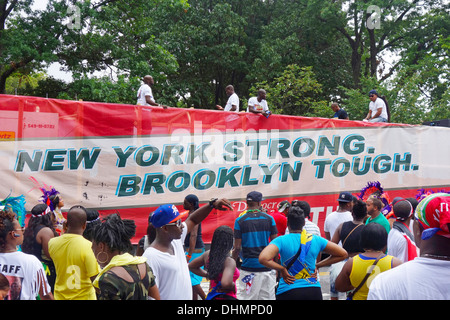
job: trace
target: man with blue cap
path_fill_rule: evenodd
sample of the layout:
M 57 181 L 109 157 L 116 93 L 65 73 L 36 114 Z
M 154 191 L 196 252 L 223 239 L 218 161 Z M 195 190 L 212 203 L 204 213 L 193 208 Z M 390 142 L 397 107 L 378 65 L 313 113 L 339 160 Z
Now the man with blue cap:
M 385 102 L 382 98 L 380 98 L 376 90 L 371 90 L 369 93 L 370 102 L 369 105 L 369 111 L 366 117 L 363 121 L 374 122 L 388 122 L 388 117 L 389 119 L 387 108 L 387 106 Z
M 210 213 L 213 209 L 222 210 L 234 210 L 228 199 L 212 199 L 208 204 L 201 207 L 188 216 L 184 222 L 181 221 L 189 214 L 181 214 L 174 204 L 166 204 L 159 207 L 151 216 L 150 222 L 156 230 L 156 237 L 152 244 L 145 251 L 143 256 L 147 258 L 147 262 L 154 273 L 157 286 L 159 290 L 161 300 L 192 300 L 192 288 L 188 266 L 183 245 L 186 236 L 193 228 L 204 220 Z

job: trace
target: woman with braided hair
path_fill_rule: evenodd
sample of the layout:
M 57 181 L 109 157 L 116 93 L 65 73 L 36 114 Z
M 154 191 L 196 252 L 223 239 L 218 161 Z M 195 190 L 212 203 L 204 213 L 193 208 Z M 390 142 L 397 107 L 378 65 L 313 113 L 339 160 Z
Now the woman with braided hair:
M 52 218 L 53 215 L 45 203 L 41 203 L 34 206 L 31 211 L 31 216 L 28 222 L 28 225 L 24 233 L 24 240 L 22 246 L 22 251 L 26 253 L 32 254 L 38 258 L 43 265 L 48 280 L 53 292 L 56 279 L 56 270 L 48 250 L 48 242 L 54 237 L 59 236 L 55 230 Z
M 217 228 L 213 235 L 210 250 L 205 252 L 202 256 L 196 258 L 189 263 L 189 267 L 190 271 L 200 276 L 208 278 L 210 281 L 210 290 L 205 300 L 236 300 L 236 281 L 239 277 L 239 272 L 235 260 L 231 257 L 230 253 L 234 243 L 234 235 L 233 230 L 229 227 L 224 225 Z M 201 268 L 205 266 L 206 270 Z
M 122 220 L 119 214 L 112 214 L 103 219 L 102 223 L 95 227 L 92 237 L 92 248 L 99 264 L 103 268 L 93 283 L 95 288 L 99 291 L 98 300 L 147 300 L 148 296 L 159 301 L 159 291 L 155 282 L 155 278 L 151 269 L 146 262 L 146 257 L 135 256 L 131 255 L 132 245 L 130 239 L 134 236 L 136 228 L 135 221 L 126 219 Z
M 53 213 L 52 219 L 54 228 L 58 235 L 61 235 L 64 231 L 64 224 L 66 220 L 62 213 L 61 208 L 65 206 L 64 201 L 58 190 L 51 186 L 49 186 L 44 183 L 40 183 L 32 176 L 28 178 L 34 183 L 35 187 L 42 192 L 41 201 L 48 206 L 49 210 Z

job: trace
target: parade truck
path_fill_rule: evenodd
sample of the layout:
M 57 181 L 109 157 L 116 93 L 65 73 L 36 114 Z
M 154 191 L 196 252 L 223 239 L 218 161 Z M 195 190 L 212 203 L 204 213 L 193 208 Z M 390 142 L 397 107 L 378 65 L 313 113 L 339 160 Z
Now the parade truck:
M 147 230 L 149 215 L 162 204 L 174 204 L 182 213 L 184 197 L 193 193 L 200 199 L 200 205 L 208 205 L 211 198 L 228 198 L 233 205 L 234 211 L 214 211 L 202 222 L 203 240 L 208 244 L 216 227 L 227 224 L 233 228 L 235 219 L 246 210 L 246 195 L 253 190 L 263 193 L 262 208 L 270 213 L 277 211 L 280 201 L 305 200 L 311 205 L 311 221 L 317 224 L 322 232 L 326 216 L 337 209 L 339 192 L 348 191 L 358 198 L 369 185 L 376 183 L 386 199 L 414 197 L 420 192 L 437 192 L 450 188 L 450 129 L 445 127 L 357 121 L 271 114 L 268 118 L 259 114 L 188 108 L 163 108 L 147 106 L 50 99 L 24 96 L 0 95 L 0 156 L 1 176 L 0 197 L 25 195 L 27 211 L 42 201 L 42 191 L 35 184 L 57 190 L 64 199 L 63 213 L 75 205 L 97 209 L 102 217 L 118 211 L 123 219 L 133 219 L 138 227 L 132 243 L 137 243 Z

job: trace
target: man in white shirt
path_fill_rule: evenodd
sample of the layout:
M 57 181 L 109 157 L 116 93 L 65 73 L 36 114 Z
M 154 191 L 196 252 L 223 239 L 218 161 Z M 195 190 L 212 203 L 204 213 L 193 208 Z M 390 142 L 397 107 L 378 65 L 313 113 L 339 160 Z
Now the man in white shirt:
M 185 222 L 180 222 L 188 213 L 180 214 L 176 207 L 171 204 L 161 205 L 152 215 L 150 221 L 152 225 L 156 228 L 156 237 L 150 246 L 144 252 L 143 256 L 147 258 L 147 262 L 155 275 L 155 279 L 160 295 L 161 300 L 192 300 L 192 286 L 186 257 L 183 245 L 186 235 L 190 233 L 194 227 L 204 220 L 213 209 L 224 210 L 228 209 L 233 210 L 230 202 L 226 199 L 212 199 L 209 204 L 201 207 L 188 216 Z
M 234 88 L 232 85 L 228 85 L 225 89 L 226 93 L 229 98 L 228 99 L 225 107 L 219 106 L 221 105 L 216 105 L 216 109 L 226 111 L 232 111 L 239 112 L 239 98 L 237 94 L 235 93 Z
M 248 101 L 248 105 L 247 112 L 248 112 L 265 115 L 263 116 L 268 117 L 270 114 L 268 106 L 266 99 L 266 91 L 263 89 L 259 89 L 256 97 L 251 97 Z
M 310 206 L 308 202 L 304 201 L 297 200 L 293 200 L 292 202 L 292 206 L 296 206 L 300 207 L 303 211 L 305 216 L 305 223 L 304 227 L 307 232 L 307 233 L 319 236 L 321 236 L 321 232 L 319 227 L 314 223 L 309 219 L 311 219 L 310 214 Z M 287 235 L 289 232 L 287 227 L 286 232 Z
M 339 225 L 345 222 L 354 220 L 351 212 L 353 207 L 353 195 L 349 192 L 340 192 L 338 200 L 339 206 L 337 210 L 329 214 L 325 219 L 324 228 L 325 238 L 330 241 L 331 241 L 336 230 Z M 345 261 L 340 262 L 342 263 L 333 264 L 330 268 L 330 300 L 339 300 L 339 293 L 334 287 L 337 276 L 340 272 L 342 268 Z M 340 242 L 339 241 L 339 245 L 342 246 Z
M 401 199 L 394 204 L 393 208 L 393 212 L 396 219 L 393 223 L 393 225 L 388 235 L 387 250 L 387 254 L 398 258 L 404 263 L 417 257 L 418 250 L 415 244 L 413 235 L 409 227 L 411 218 L 413 217 L 413 208 L 411 203 L 405 199 Z
M 415 213 L 414 228 L 415 241 L 420 249 L 420 256 L 411 261 L 406 262 L 397 267 L 379 274 L 371 283 L 369 289 L 368 300 L 450 300 L 450 222 L 450 193 L 435 193 L 420 201 Z
M 337 200 L 339 204 L 337 211 L 332 212 L 325 218 L 324 227 L 325 238 L 330 241 L 331 241 L 335 231 L 340 224 L 344 222 L 351 221 L 353 220 L 352 213 L 351 213 L 353 206 L 353 196 L 348 192 L 341 192 Z
M 388 118 L 387 107 L 383 99 L 379 98 L 378 94 L 376 90 L 371 90 L 369 93 L 369 97 L 371 101 L 369 104 L 369 111 L 364 121 L 375 122 L 388 122 Z
M 151 87 L 154 83 L 154 80 L 152 76 L 148 75 L 146 75 L 143 79 L 144 84 L 139 88 L 137 95 L 137 105 L 150 106 L 155 106 L 162 107 L 166 110 L 167 106 L 156 103 L 154 98 L 153 95 Z

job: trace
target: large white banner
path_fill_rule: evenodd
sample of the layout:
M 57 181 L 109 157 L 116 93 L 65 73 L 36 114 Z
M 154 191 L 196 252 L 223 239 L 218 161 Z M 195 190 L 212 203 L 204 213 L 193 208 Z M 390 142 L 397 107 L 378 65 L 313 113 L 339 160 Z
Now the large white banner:
M 2 141 L 0 147 L 1 178 L 4 184 L 3 192 L 27 195 L 33 205 L 41 195 L 29 177 L 48 185 L 55 186 L 67 202 L 102 209 L 141 206 L 155 206 L 165 203 L 180 203 L 187 194 L 194 193 L 203 201 L 216 197 L 225 197 L 237 201 L 244 198 L 249 191 L 258 190 L 267 198 L 337 193 L 343 191 L 357 192 L 369 181 L 380 181 L 385 189 L 401 189 L 445 187 L 450 185 L 450 128 L 420 126 L 400 127 L 368 127 L 291 130 L 228 131 L 200 130 L 196 132 L 177 130 L 169 135 L 108 137 L 52 138 L 38 138 L 13 141 Z

